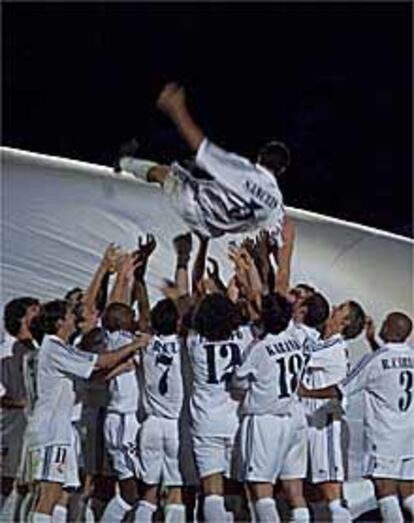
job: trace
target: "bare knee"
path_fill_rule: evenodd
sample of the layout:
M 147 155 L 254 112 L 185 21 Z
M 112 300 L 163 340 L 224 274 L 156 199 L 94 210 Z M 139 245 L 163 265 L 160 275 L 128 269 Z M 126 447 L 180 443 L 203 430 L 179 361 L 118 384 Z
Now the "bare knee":
M 342 499 L 342 483 L 338 482 L 326 482 L 319 485 L 324 498 L 328 502 L 330 502 L 338 499 Z
M 374 486 L 377 499 L 378 498 L 383 498 L 388 496 L 397 495 L 397 485 L 395 480 L 391 479 L 375 478 L 374 481 Z
M 293 479 L 291 480 L 282 480 L 282 484 L 284 492 L 291 506 L 295 508 L 306 507 L 306 503 L 303 492 L 303 481 L 300 479 Z
M 129 479 L 121 480 L 119 483 L 120 494 L 123 500 L 130 505 L 134 505 L 138 499 L 138 489 L 137 484 L 135 478 L 127 478 Z
M 265 498 L 273 498 L 273 485 L 270 483 L 248 483 L 248 487 L 253 503 L 260 499 Z
M 224 493 L 224 482 L 222 473 L 216 473 L 201 479 L 202 483 L 203 491 L 205 496 L 212 495 L 218 495 L 222 496 Z
M 398 484 L 398 489 L 400 496 L 404 499 L 414 494 L 414 481 L 399 481 Z
M 40 492 L 38 500 L 35 507 L 34 511 L 50 515 L 52 515 L 53 509 L 58 502 L 61 497 L 62 493 L 62 486 L 60 483 L 52 482 L 40 482 L 39 487 Z
M 183 502 L 182 491 L 180 487 L 171 487 L 167 489 L 166 503 L 169 504 L 182 504 Z
M 170 171 L 170 167 L 163 165 L 158 165 L 153 167 L 148 171 L 147 176 L 147 180 L 150 182 L 163 184 Z
M 150 503 L 154 504 L 152 505 L 157 505 L 158 501 L 158 486 L 156 485 L 148 485 L 144 484 L 143 487 L 143 493 L 142 498 Z

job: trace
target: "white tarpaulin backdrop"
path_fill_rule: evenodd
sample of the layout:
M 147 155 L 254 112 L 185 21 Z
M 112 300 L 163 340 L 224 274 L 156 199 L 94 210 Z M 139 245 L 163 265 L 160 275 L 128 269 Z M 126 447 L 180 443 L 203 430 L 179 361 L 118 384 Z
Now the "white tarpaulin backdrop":
M 152 299 L 159 297 L 158 288 L 163 277 L 173 278 L 175 259 L 171 242 L 175 234 L 186 231 L 186 227 L 169 205 L 167 199 L 157 187 L 144 184 L 129 176 L 114 175 L 110 168 L 35 154 L 2 147 L 2 252 L 1 263 L 2 283 L 1 306 L 14 296 L 32 295 L 44 300 L 63 296 L 70 287 L 87 285 L 108 243 L 113 241 L 127 249 L 135 247 L 137 235 L 152 232 L 158 240 L 158 247 L 149 265 L 148 280 Z M 390 309 L 412 312 L 412 264 L 413 242 L 408 239 L 303 211 L 288 208 L 288 213 L 295 221 L 297 233 L 293 264 L 293 283 L 304 282 L 317 286 L 334 303 L 349 299 L 359 300 L 366 310 L 378 323 Z M 230 237 L 212 241 L 210 253 L 222 262 L 224 275 L 229 276 L 230 267 L 226 259 L 227 243 Z M 359 471 L 360 431 L 355 430 L 351 442 L 351 473 L 357 476 Z M 353 344 L 352 359 L 357 359 L 365 349 L 361 340 Z M 357 429 L 361 414 L 355 406 L 351 420 Z

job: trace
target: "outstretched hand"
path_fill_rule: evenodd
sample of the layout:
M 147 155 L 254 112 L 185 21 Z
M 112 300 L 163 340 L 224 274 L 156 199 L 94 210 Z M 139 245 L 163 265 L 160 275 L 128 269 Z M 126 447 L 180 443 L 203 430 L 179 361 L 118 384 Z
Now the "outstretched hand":
M 184 88 L 180 86 L 175 82 L 170 82 L 165 85 L 158 97 L 156 104 L 158 108 L 165 113 L 170 114 L 186 106 L 186 99 L 185 92 Z
M 138 236 L 138 240 L 137 244 L 138 248 L 133 254 L 135 261 L 136 259 L 137 264 L 134 271 L 134 278 L 137 280 L 142 280 L 144 277 L 147 264 L 149 258 L 155 250 L 157 245 L 155 238 L 152 234 L 146 234 L 146 242 L 142 236 Z

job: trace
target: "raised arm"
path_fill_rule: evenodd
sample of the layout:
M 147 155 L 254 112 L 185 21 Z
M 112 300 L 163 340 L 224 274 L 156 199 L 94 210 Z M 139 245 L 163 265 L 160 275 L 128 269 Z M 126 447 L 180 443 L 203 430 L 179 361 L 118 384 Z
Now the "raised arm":
M 95 366 L 95 371 L 106 371 L 114 368 L 126 361 L 132 356 L 139 350 L 147 346 L 151 338 L 148 334 L 142 334 L 140 337 L 128 344 L 123 346 L 119 350 L 103 353 L 98 356 Z
M 188 109 L 186 102 L 185 90 L 176 83 L 172 81 L 164 87 L 159 96 L 157 102 L 157 107 L 167 115 L 173 122 L 177 129 L 192 151 L 196 152 L 205 138 L 204 133 L 194 121 Z
M 110 243 L 105 252 L 84 295 L 83 300 L 84 307 L 90 312 L 95 306 L 101 311 L 103 289 L 107 287 L 110 274 L 115 271 L 115 265 L 119 250 L 113 243 Z
M 145 281 L 145 277 L 148 261 L 150 257 L 156 248 L 156 241 L 154 236 L 150 234 L 147 234 L 146 243 L 140 235 L 138 238 L 138 250 L 133 253 L 139 261 L 139 265 L 134 272 L 134 280 L 131 295 L 131 306 L 136 300 L 138 304 L 140 330 L 144 332 L 149 332 L 150 328 L 150 306 L 147 288 Z
M 199 248 L 197 254 L 196 259 L 194 263 L 192 274 L 192 290 L 193 294 L 198 293 L 198 290 L 202 281 L 205 269 L 206 259 L 209 240 L 210 239 L 197 235 L 199 240 Z
M 272 251 L 278 266 L 276 277 L 275 291 L 285 296 L 288 293 L 290 285 L 291 265 L 295 236 L 295 230 L 293 221 L 286 217 L 284 223 L 282 230 L 283 246 L 276 251 Z
M 109 298 L 109 303 L 114 303 L 116 302 L 128 305 L 130 304 L 130 285 L 133 278 L 133 272 L 141 262 L 139 258 L 130 253 L 126 253 L 121 255 L 117 262 L 116 273 L 117 273 L 115 282 Z

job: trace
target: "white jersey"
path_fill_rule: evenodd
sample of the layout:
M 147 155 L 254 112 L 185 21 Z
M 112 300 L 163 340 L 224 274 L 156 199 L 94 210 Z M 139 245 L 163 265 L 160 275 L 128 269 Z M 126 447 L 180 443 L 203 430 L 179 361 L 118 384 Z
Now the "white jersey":
M 231 379 L 235 370 L 240 364 L 245 345 L 235 338 L 233 339 L 213 342 L 202 338 L 198 335 L 193 335 L 188 337 L 187 341 L 189 356 L 193 371 L 193 388 L 190 400 L 191 423 L 193 434 L 200 436 L 233 436 L 238 424 L 238 418 L 237 414 L 238 402 L 232 399 L 229 392 Z
M 34 411 L 34 407 L 38 397 L 37 382 L 38 365 L 39 353 L 39 348 L 36 343 L 35 349 L 25 354 L 23 358 L 23 375 L 26 392 L 27 396 L 26 397 L 27 402 L 26 409 L 26 413 L 28 417 L 31 417 Z
M 181 369 L 181 343 L 177 335 L 171 335 L 167 336 L 154 336 L 149 345 L 142 351 L 142 362 L 144 377 L 144 397 L 143 399 L 145 414 L 172 419 L 178 419 L 182 408 L 184 392 L 183 389 L 183 379 Z
M 38 398 L 34 409 L 29 438 L 31 448 L 41 447 L 51 445 L 71 445 L 71 418 L 75 401 L 74 382 L 75 377 L 88 379 L 93 371 L 98 355 L 84 352 L 64 343 L 61 339 L 53 335 L 45 336 L 39 351 L 37 379 Z
M 134 369 L 123 373 L 111 379 L 109 385 L 110 399 L 108 407 L 108 412 L 114 412 L 122 414 L 135 413 L 138 411 L 139 397 L 139 382 L 137 369 Z M 108 350 L 114 351 L 119 349 L 123 346 L 132 342 L 134 337 L 131 332 L 123 331 L 116 331 L 111 333 L 107 332 L 108 340 Z M 135 356 L 134 361 L 138 363 L 139 356 Z
M 349 361 L 348 356 L 347 343 L 339 333 L 326 340 L 320 340 L 313 348 L 310 361 L 307 368 L 303 381 L 306 388 L 314 390 L 337 384 L 346 378 L 349 368 Z M 321 408 L 330 403 L 330 399 L 305 398 L 303 401 L 307 414 L 311 415 L 317 411 L 321 413 Z
M 281 244 L 281 233 L 284 216 L 283 199 L 276 180 L 272 173 L 263 167 L 235 154 L 227 152 L 205 139 L 199 147 L 196 158 L 196 166 L 205 171 L 205 176 L 199 176 L 177 163 L 173 163 L 172 168 L 173 174 L 181 180 L 183 193 L 178 204 L 178 211 L 190 225 L 204 235 L 210 237 L 217 237 L 227 233 L 241 233 L 261 229 L 268 229 L 272 242 Z
M 414 349 L 405 343 L 387 343 L 380 349 L 362 358 L 341 385 L 342 392 L 347 396 L 362 392 L 364 396 L 364 431 L 368 445 L 367 452 L 385 457 L 397 456 L 401 458 L 414 458 Z
M 281 415 L 290 414 L 293 409 L 297 409 L 299 400 L 297 391 L 308 357 L 303 346 L 288 329 L 276 335 L 268 334 L 262 339 L 252 343 L 246 352 L 243 363 L 235 372 L 235 384 L 247 390 L 241 408 L 241 415 Z

